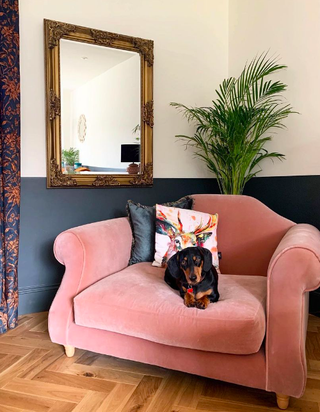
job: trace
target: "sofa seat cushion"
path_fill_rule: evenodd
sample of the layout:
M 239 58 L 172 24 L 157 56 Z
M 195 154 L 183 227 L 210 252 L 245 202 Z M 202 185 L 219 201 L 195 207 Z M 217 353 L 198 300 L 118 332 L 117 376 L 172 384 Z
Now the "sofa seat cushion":
M 186 307 L 178 291 L 173 290 L 163 281 L 164 269 L 153 267 L 148 261 L 130 266 L 123 270 L 99 281 L 86 289 L 74 298 L 75 323 L 82 326 L 105 330 L 140 338 L 163 344 L 206 351 L 233 354 L 250 354 L 258 352 L 264 339 L 266 322 L 265 312 L 266 290 L 266 278 L 259 276 L 219 275 L 219 282 L 220 300 L 216 303 L 210 304 L 206 310 Z

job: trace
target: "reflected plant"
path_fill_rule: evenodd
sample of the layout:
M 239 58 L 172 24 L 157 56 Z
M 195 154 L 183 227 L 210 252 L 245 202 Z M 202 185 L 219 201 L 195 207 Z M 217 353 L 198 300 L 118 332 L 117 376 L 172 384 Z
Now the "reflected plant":
M 141 128 L 139 124 L 137 124 L 132 130 L 132 134 L 137 134 L 135 133 L 140 132 Z M 136 136 L 135 139 L 136 141 L 140 142 L 140 136 Z
M 79 162 L 79 150 L 75 148 L 71 147 L 70 148 L 69 150 L 62 149 L 62 161 L 65 162 L 66 165 L 73 166 L 77 162 Z

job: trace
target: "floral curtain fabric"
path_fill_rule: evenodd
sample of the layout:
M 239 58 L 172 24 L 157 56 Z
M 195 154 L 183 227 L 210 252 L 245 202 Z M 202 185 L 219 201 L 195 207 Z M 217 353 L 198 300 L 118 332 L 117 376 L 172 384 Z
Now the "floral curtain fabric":
M 18 0 L 0 0 L 0 333 L 3 333 L 17 325 L 18 309 L 18 290 L 17 273 L 19 238 L 20 202 L 20 84 L 19 61 L 19 19 Z

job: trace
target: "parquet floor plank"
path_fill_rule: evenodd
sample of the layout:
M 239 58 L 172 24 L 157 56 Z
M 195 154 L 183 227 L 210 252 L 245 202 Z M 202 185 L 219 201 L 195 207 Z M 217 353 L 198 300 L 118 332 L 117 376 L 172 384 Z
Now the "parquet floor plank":
M 311 360 L 320 360 L 320 349 L 319 336 L 320 334 L 315 332 L 307 332 L 306 350 L 308 354 L 308 359 Z
M 76 406 L 77 405 L 67 402 L 63 403 L 61 403 L 53 405 L 49 410 L 49 412 L 72 412 Z
M 134 385 L 122 384 L 117 384 L 114 388 L 109 395 L 97 410 L 97 412 L 121 412 L 136 388 Z
M 168 373 L 166 369 L 151 365 L 143 364 L 138 362 L 130 361 L 123 359 L 116 358 L 109 356 L 101 355 L 93 361 L 92 365 L 97 366 L 108 369 L 113 369 L 122 371 L 127 372 L 132 372 L 152 376 L 164 377 Z
M 55 349 L 56 344 L 55 344 L 48 340 L 43 340 L 35 338 L 27 338 L 23 335 L 19 336 L 10 336 L 6 334 L 1 338 L 1 342 L 16 346 L 25 346 L 29 347 L 33 349 L 35 348 L 50 350 Z
M 104 393 L 100 392 L 95 392 L 89 391 L 88 393 L 82 400 L 73 410 L 73 412 L 96 412 L 100 407 L 108 395 Z
M 21 359 L 21 356 L 19 356 L 11 354 L 12 355 L 2 355 L 1 354 L 2 358 L 0 358 L 0 373 L 4 371 L 19 360 Z
M 110 393 L 116 384 L 112 382 L 101 379 L 94 378 L 90 377 L 77 376 L 61 373 L 55 372 L 43 371 L 36 375 L 33 379 L 38 381 L 50 383 L 56 383 L 54 384 L 69 386 L 73 388 L 87 389 L 92 391 Z
M 199 402 L 198 406 L 196 411 L 209 412 L 239 412 L 237 411 L 246 412 L 279 412 L 280 410 L 276 405 L 275 400 L 272 404 L 268 403 L 265 405 L 261 404 L 257 405 L 253 404 L 249 404 L 246 402 L 236 402 L 232 399 L 218 400 L 213 398 L 209 398 L 203 397 Z M 319 406 L 317 402 L 308 402 L 310 401 L 303 402 L 303 401 L 291 398 L 289 406 L 286 412 L 319 412 Z
M 28 315 L 25 317 L 19 318 L 19 322 L 17 327 L 14 329 L 8 331 L 5 336 L 9 336 L 11 337 L 16 336 L 20 336 L 27 331 L 39 324 L 40 321 L 46 320 L 46 314 L 43 312 L 39 314 L 36 314 L 39 316 L 28 316 Z
M 308 360 L 307 364 L 308 368 L 308 378 L 312 379 L 316 379 L 320 380 L 320 360 Z
M 119 383 L 124 383 L 129 384 L 138 385 L 143 377 L 143 375 L 130 372 L 126 372 L 108 369 L 100 368 L 96 366 L 74 364 L 69 367 L 65 369 L 64 373 L 79 376 L 89 377 L 92 378 L 92 377 Z
M 148 408 L 147 407 L 147 412 L 170 412 L 177 396 L 177 395 L 181 389 L 183 382 L 184 374 L 176 372 L 172 372 L 165 378 L 164 378 L 162 382 L 152 400 Z
M 4 358 L 6 358 L 7 354 L 4 354 L 0 353 L 0 365 L 2 361 Z
M 199 412 L 199 410 L 198 409 L 192 408 L 185 406 L 177 405 L 173 405 L 171 410 L 169 411 L 172 412 Z M 209 412 L 211 411 L 201 410 L 201 412 Z M 223 412 L 222 408 L 219 412 Z
M 15 408 L 10 406 L 0 405 L 0 412 L 31 412 L 26 410 L 27 409 Z
M 88 351 L 85 351 L 82 356 L 79 357 L 75 363 L 83 365 L 91 365 L 93 364 L 95 360 L 99 359 L 102 356 L 99 354 Z M 99 366 L 101 366 L 100 364 Z
M 314 332 L 318 333 L 320 329 L 320 318 L 315 316 L 311 316 L 309 317 L 308 326 L 308 331 L 310 332 Z
M 200 397 L 204 391 L 204 387 L 206 383 L 206 379 L 197 376 L 191 375 L 185 375 L 182 383 L 181 388 L 175 401 L 176 404 L 181 407 L 196 408 L 200 399 Z
M 318 379 L 313 379 L 309 378 L 307 382 L 306 389 L 304 395 L 299 399 L 306 400 L 320 403 L 320 380 Z M 320 376 L 320 372 L 319 370 L 319 374 Z
M 203 395 L 203 399 L 198 402 L 202 404 L 202 401 L 211 399 L 218 400 L 224 400 L 229 399 L 235 402 L 248 405 L 263 407 L 273 407 L 275 404 L 275 394 L 271 392 L 268 392 L 256 389 L 245 387 L 239 385 L 231 384 L 225 385 L 225 383 L 220 381 L 214 381 L 214 386 L 210 380 L 207 380 L 204 388 Z
M 65 357 L 63 346 L 54 344 L 50 341 L 47 329 L 47 313 L 25 315 L 19 319 L 19 327 L 0 336 L 0 412 L 169 412 L 280 412 L 276 405 L 275 394 L 186 374 L 157 367 L 115 358 L 77 349 L 74 357 L 70 358 Z M 288 412 L 320 412 L 320 318 L 310 317 L 307 336 L 308 379 L 305 393 L 301 399 L 291 399 Z
M 85 351 L 77 349 L 74 356 L 71 358 L 66 357 L 68 356 L 62 356 L 55 361 L 46 369 L 47 371 L 58 372 L 62 372 L 67 368 L 75 363 L 82 357 L 85 352 Z M 61 346 L 62 350 L 64 349 Z
M 25 409 L 29 411 L 38 412 L 46 412 L 50 410 L 54 406 L 59 407 L 65 403 L 54 400 L 54 402 L 50 399 L 43 397 L 34 396 L 29 394 L 27 395 L 0 389 L 0 409 L 1 405 L 8 406 L 13 406 L 17 408 Z
M 4 386 L 3 390 L 38 396 L 45 397 L 50 399 L 71 402 L 78 404 L 88 392 L 88 390 L 84 389 L 75 388 L 73 387 L 32 380 L 28 380 L 20 378 L 14 378 L 8 383 Z
M 48 332 L 48 323 L 47 316 L 44 321 L 36 324 L 33 328 L 30 329 L 31 332 Z
M 27 369 L 46 353 L 48 352 L 44 350 L 36 348 L 32 350 L 26 355 L 13 364 L 4 371 L 0 373 L 0 388 L 1 388 L 12 379 Z
M 0 354 L 13 354 L 19 356 L 24 356 L 28 354 L 32 348 L 25 346 L 14 346 L 10 344 L 3 343 L 0 335 Z
M 169 412 L 197 412 L 197 410 L 193 408 L 185 406 L 177 405 L 173 405 L 171 411 Z M 208 411 L 201 411 L 204 412 L 210 412 Z
M 62 356 L 65 357 L 64 352 L 64 351 L 61 347 L 57 350 L 51 351 L 46 353 L 45 355 L 38 359 L 38 361 L 33 364 L 27 369 L 17 376 L 21 377 L 19 378 L 29 379 L 33 379 L 36 375 L 49 366 L 56 360 L 62 357 Z
M 23 334 L 23 338 L 37 339 L 41 339 L 39 340 L 50 342 L 50 345 L 53 345 L 50 339 L 49 334 L 45 332 L 34 331 L 28 330 L 30 331 L 25 331 Z
M 146 412 L 153 398 L 156 394 L 159 387 L 161 385 L 162 379 L 158 377 L 144 376 L 139 384 L 134 391 L 132 395 L 127 402 L 121 412 L 132 412 L 137 411 L 142 412 Z

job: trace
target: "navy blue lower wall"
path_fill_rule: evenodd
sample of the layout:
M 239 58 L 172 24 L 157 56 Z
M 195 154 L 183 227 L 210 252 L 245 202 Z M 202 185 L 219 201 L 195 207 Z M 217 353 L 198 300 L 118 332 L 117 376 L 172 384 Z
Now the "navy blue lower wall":
M 46 178 L 22 178 L 21 201 L 21 220 L 19 266 L 19 289 L 20 295 L 19 314 L 42 311 L 48 309 L 63 275 L 64 269 L 54 258 L 52 250 L 53 241 L 60 232 L 71 227 L 115 217 L 126 216 L 125 206 L 128 199 L 149 205 L 162 202 L 175 200 L 187 194 L 206 193 L 218 193 L 218 188 L 215 179 L 155 179 L 152 188 L 68 189 L 46 189 Z M 286 177 L 255 178 L 248 183 L 244 193 L 257 198 L 278 213 L 297 222 L 311 223 L 320 229 L 320 176 L 294 176 Z M 320 294 L 314 293 L 311 299 L 311 311 L 320 313 Z

